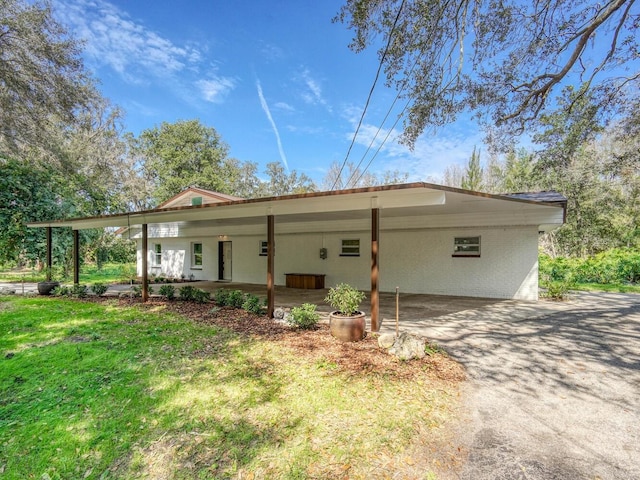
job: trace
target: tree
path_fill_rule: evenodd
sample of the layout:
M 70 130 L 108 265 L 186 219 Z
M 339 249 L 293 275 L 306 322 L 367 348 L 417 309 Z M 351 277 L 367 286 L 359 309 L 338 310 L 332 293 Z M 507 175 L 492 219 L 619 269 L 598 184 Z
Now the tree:
M 171 123 L 164 122 L 158 127 L 144 130 L 135 141 L 134 150 L 144 166 L 144 173 L 153 183 L 153 198 L 158 203 L 164 201 L 191 186 L 195 186 L 224 193 L 231 194 L 232 180 L 237 173 L 233 162 L 227 162 L 228 147 L 214 128 L 205 126 L 198 119 Z
M 640 24 L 639 7 L 635 0 L 613 0 L 601 3 L 572 0 L 544 0 L 533 2 L 506 0 L 498 2 L 483 0 L 347 0 L 334 20 L 346 23 L 355 31 L 350 47 L 357 52 L 374 45 L 377 37 L 382 36 L 384 41 L 379 53 L 389 85 L 393 84 L 411 101 L 404 127 L 404 141 L 411 146 L 427 126 L 438 126 L 452 122 L 464 110 L 471 110 L 487 122 L 497 124 L 510 133 L 519 133 L 548 108 L 552 94 L 567 84 L 581 85 L 577 90 L 582 94 L 593 92 L 600 105 L 630 102 L 629 98 L 638 98 L 639 71 L 637 62 L 639 45 L 636 30 Z M 601 48 L 591 48 L 595 43 Z
M 462 167 L 458 164 L 451 164 L 446 167 L 444 171 L 442 181 L 443 185 L 457 188 L 461 188 L 462 183 L 464 176 L 464 171 Z
M 52 123 L 73 124 L 79 111 L 88 105 L 97 95 L 93 82 L 82 63 L 80 44 L 68 35 L 65 29 L 53 19 L 49 3 L 37 1 L 32 4 L 18 0 L 0 0 L 0 152 L 11 153 L 15 158 L 23 147 L 39 147 L 46 150 L 49 146 L 48 134 L 52 131 Z
M 285 171 L 282 165 L 278 162 L 272 162 L 267 164 L 266 172 L 269 178 L 268 182 L 264 182 L 264 193 L 267 195 L 277 196 L 281 195 L 307 193 L 315 191 L 316 187 L 313 181 L 309 177 L 304 174 L 298 174 L 295 170 L 288 174 Z
M 45 234 L 43 229 L 31 229 L 26 227 L 26 222 L 49 220 L 53 218 L 62 218 L 71 211 L 73 207 L 64 184 L 59 183 L 59 177 L 53 169 L 37 167 L 15 160 L 0 158 L 0 226 L 0 262 L 33 263 L 38 259 L 43 260 L 45 253 Z M 68 242 L 56 241 L 55 256 L 62 257 L 71 239 L 69 235 Z
M 338 162 L 333 162 L 330 166 L 321 185 L 323 190 L 358 188 L 372 186 L 397 184 L 406 182 L 409 175 L 398 170 L 387 170 L 379 174 L 366 171 L 362 171 L 352 162 L 347 162 L 343 169 Z
M 474 146 L 474 149 L 467 165 L 465 169 L 465 173 L 462 179 L 461 186 L 464 189 L 475 191 L 479 191 L 483 190 L 483 179 L 484 171 L 480 163 L 480 154 Z

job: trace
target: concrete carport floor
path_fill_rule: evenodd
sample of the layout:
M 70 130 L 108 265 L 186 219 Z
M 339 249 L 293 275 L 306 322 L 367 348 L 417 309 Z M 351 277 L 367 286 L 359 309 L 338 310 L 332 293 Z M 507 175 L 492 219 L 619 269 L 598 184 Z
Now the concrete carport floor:
M 407 326 L 419 324 L 426 319 L 440 316 L 502 302 L 498 299 L 493 299 L 436 295 L 409 294 L 400 292 L 399 299 L 399 315 L 401 326 Z M 275 307 L 290 308 L 306 303 L 316 304 L 325 321 L 332 309 L 324 300 L 329 289 L 300 289 L 275 286 Z M 266 286 L 256 284 L 217 282 L 202 281 L 191 284 L 208 291 L 213 292 L 221 288 L 236 289 L 262 297 L 266 297 Z M 391 324 L 395 329 L 396 307 L 396 292 L 380 292 L 380 316 L 384 328 Z M 360 308 L 368 315 L 370 308 L 370 299 L 368 293 Z M 367 315 L 367 326 L 370 330 L 369 318 Z

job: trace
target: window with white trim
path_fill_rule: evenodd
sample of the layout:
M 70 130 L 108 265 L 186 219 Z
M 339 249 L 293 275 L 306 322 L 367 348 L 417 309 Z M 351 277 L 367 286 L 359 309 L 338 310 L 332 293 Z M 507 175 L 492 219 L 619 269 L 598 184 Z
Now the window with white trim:
M 457 257 L 480 257 L 480 236 L 476 236 L 472 237 L 454 237 L 454 251 L 452 256 Z
M 162 248 L 161 244 L 154 244 L 154 265 L 157 266 L 161 266 L 162 262 Z
M 191 243 L 191 269 L 202 269 L 203 263 L 203 247 L 202 243 Z
M 340 256 L 360 256 L 360 239 L 342 239 L 341 244 L 341 251 Z

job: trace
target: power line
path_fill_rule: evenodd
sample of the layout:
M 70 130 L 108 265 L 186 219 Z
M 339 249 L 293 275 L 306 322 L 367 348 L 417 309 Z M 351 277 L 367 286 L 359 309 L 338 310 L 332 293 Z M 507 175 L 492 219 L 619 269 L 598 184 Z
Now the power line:
M 348 186 L 352 179 L 358 172 L 358 170 L 374 143 L 382 129 L 387 119 L 391 113 L 397 101 L 404 90 L 407 83 L 404 83 L 398 92 L 374 136 L 367 149 L 361 158 L 358 164 L 352 173 L 345 185 Z M 410 102 L 407 103 L 401 112 L 385 138 L 379 146 L 372 159 L 368 163 L 364 170 L 360 174 L 357 179 L 352 185 L 356 185 L 364 175 L 374 159 L 377 155 L 395 127 L 406 110 Z M 413 71 L 417 65 L 421 56 L 417 56 L 407 76 L 410 77 Z
M 386 142 L 406 110 L 410 104 L 411 100 L 409 100 L 405 105 L 405 106 L 398 116 L 396 120 L 389 130 L 387 134 L 370 160 L 362 172 L 353 184 L 357 184 L 364 175 L 380 151 L 382 147 Z
M 377 82 L 391 43 L 395 29 L 404 5 L 405 0 L 403 0 L 399 8 L 390 32 L 385 49 L 379 63 L 375 78 L 369 93 L 360 119 L 344 160 L 331 188 L 331 190 L 334 190 L 338 182 L 347 163 L 350 154 L 361 126 Z

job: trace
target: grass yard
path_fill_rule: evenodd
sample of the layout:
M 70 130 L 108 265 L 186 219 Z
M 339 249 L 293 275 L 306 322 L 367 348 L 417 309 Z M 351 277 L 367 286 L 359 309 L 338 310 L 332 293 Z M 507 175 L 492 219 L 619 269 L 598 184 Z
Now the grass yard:
M 244 312 L 175 303 L 140 305 L 131 300 L 74 301 L 51 298 L 0 297 L 0 477 L 8 479 L 209 478 L 327 479 L 332 478 L 436 478 L 438 469 L 455 463 L 455 449 L 446 433 L 457 402 L 457 384 L 464 376 L 459 366 L 439 352 L 423 361 L 400 362 L 380 351 L 372 338 L 356 344 L 341 344 L 330 338 L 327 328 L 300 333 Z
M 80 271 L 80 283 L 89 284 L 98 283 L 118 283 L 122 282 L 126 283 L 136 276 L 136 263 L 125 264 L 105 263 L 100 270 L 96 265 L 90 264 L 82 265 Z M 9 282 L 13 283 L 26 282 L 35 282 L 44 281 L 46 276 L 45 271 L 38 271 L 33 268 L 13 269 L 7 268 L 0 271 L 0 282 Z M 59 280 L 61 275 L 58 270 L 54 271 L 54 279 Z

